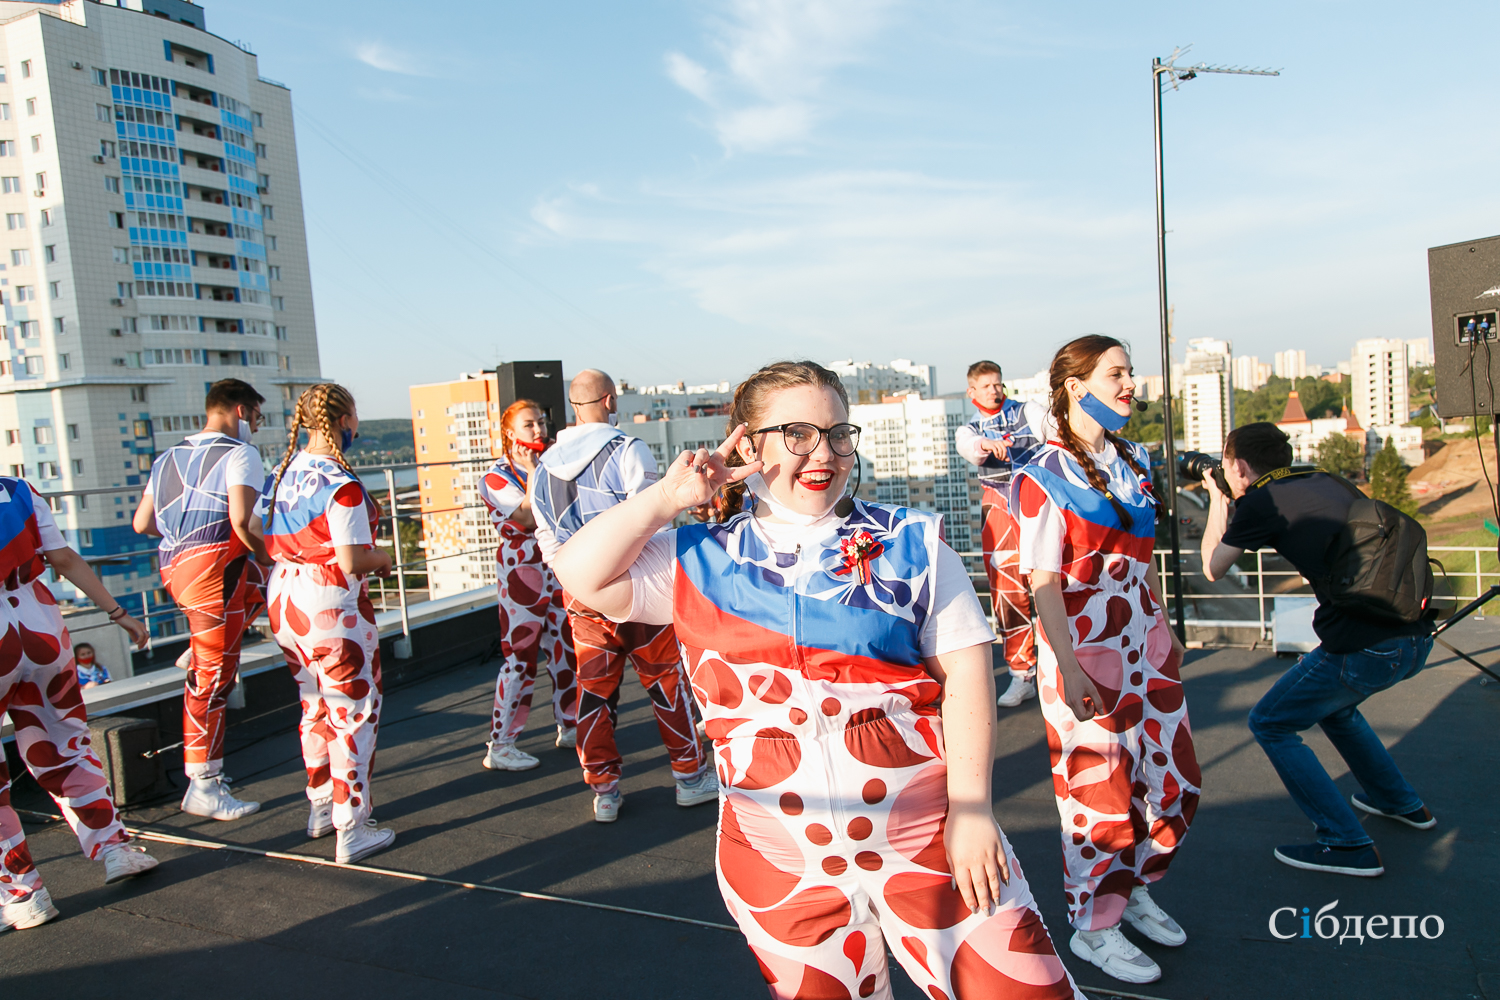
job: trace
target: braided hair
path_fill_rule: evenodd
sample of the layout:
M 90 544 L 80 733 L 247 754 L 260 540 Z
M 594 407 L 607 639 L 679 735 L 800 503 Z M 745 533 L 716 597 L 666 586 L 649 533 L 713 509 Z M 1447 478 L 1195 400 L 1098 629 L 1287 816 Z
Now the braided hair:
M 267 533 L 274 519 L 276 495 L 283 477 L 298 449 L 300 433 L 305 429 L 311 434 L 319 433 L 332 449 L 334 461 L 348 471 L 350 466 L 342 451 L 339 435 L 335 433 L 334 425 L 343 417 L 354 412 L 355 406 L 354 399 L 347 389 L 335 383 L 321 383 L 309 387 L 299 397 L 290 426 L 286 453 L 277 467 L 270 497 L 270 511 L 267 521 Z
M 529 399 L 518 399 L 507 407 L 503 412 L 500 418 L 500 434 L 501 454 L 507 461 L 511 461 L 511 453 L 516 441 L 513 424 L 519 419 L 521 413 L 528 409 L 536 410 L 538 414 L 543 414 L 543 408 L 536 402 Z
M 1067 379 L 1074 378 L 1085 380 L 1090 377 L 1104 354 L 1114 348 L 1125 349 L 1125 345 L 1117 339 L 1101 335 L 1088 335 L 1069 342 L 1057 351 L 1049 370 L 1049 385 L 1051 392 L 1050 411 L 1060 440 L 1082 468 L 1091 487 L 1106 496 L 1115 512 L 1122 528 L 1128 529 L 1133 523 L 1129 510 L 1110 491 L 1103 473 L 1071 427 L 1069 420 L 1071 396 L 1066 389 Z M 1149 483 L 1149 475 L 1134 456 L 1129 445 L 1107 429 L 1104 436 L 1134 473 Z
M 736 388 L 726 430 L 726 435 L 743 423 L 751 430 L 755 429 L 771 395 L 777 391 L 804 385 L 834 389 L 848 412 L 849 405 L 847 390 L 836 373 L 812 361 L 779 361 L 766 365 L 747 378 Z M 727 520 L 742 510 L 746 487 L 742 481 L 723 488 L 723 504 L 716 511 L 719 521 Z M 737 449 L 726 460 L 727 466 L 736 467 L 745 465 Z

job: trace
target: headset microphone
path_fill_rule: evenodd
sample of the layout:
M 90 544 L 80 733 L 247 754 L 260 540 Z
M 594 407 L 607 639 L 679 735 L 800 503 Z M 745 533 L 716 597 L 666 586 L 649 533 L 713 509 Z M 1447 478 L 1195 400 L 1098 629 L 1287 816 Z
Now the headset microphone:
M 1139 399 L 1134 400 L 1134 405 L 1137 410 L 1141 412 L 1145 412 L 1149 409 L 1149 405 L 1146 401 Z
M 861 482 L 862 464 L 856 453 L 855 486 L 853 491 L 839 500 L 833 509 L 834 514 L 842 519 L 851 515 L 854 509 L 854 500 L 853 493 L 857 492 Z

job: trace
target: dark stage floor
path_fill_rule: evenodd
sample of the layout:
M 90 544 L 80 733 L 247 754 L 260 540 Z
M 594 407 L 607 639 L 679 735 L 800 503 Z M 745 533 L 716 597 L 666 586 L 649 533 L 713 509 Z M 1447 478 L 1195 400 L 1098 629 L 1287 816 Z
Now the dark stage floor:
M 105 888 L 100 865 L 83 861 L 67 828 L 28 820 L 32 850 L 64 918 L 40 928 L 0 935 L 0 977 L 9 996 L 216 998 L 280 996 L 610 998 L 760 998 L 766 995 L 751 955 L 736 932 L 194 847 L 153 845 L 161 868 L 140 879 Z M 1205 787 L 1195 826 L 1156 897 L 1187 929 L 1190 942 L 1178 950 L 1143 944 L 1165 971 L 1161 981 L 1128 991 L 1160 998 L 1500 998 L 1500 922 L 1492 908 L 1498 876 L 1495 724 L 1500 717 L 1500 685 L 1480 686 L 1477 671 L 1445 655 L 1418 678 L 1367 702 L 1367 714 L 1440 821 L 1424 833 L 1376 818 L 1368 819 L 1389 871 L 1377 880 L 1292 871 L 1271 858 L 1274 845 L 1310 840 L 1311 826 L 1292 804 L 1244 725 L 1248 708 L 1291 661 L 1245 651 L 1192 652 L 1185 676 Z M 475 663 L 389 693 L 377 765 L 377 816 L 398 831 L 398 844 L 368 864 L 729 924 L 712 875 L 714 807 L 676 808 L 666 759 L 638 684 L 626 685 L 620 733 L 627 760 L 625 809 L 614 826 L 595 825 L 573 752 L 554 749 L 545 690 L 521 746 L 544 760 L 541 769 L 515 775 L 481 770 L 494 666 Z M 196 820 L 168 805 L 129 811 L 132 824 L 263 849 L 333 858 L 333 838 L 307 842 L 303 776 L 289 708 L 231 730 L 229 768 L 240 794 L 263 801 L 261 813 L 233 824 Z M 995 785 L 998 817 L 1012 840 L 1066 962 L 1091 995 L 1110 996 L 1111 981 L 1067 952 L 1057 825 L 1040 714 L 1031 702 L 1002 714 Z M 1337 915 L 1439 915 L 1446 929 L 1436 940 L 1275 940 L 1266 925 L 1278 907 L 1319 909 L 1337 899 Z M 1493 619 L 1455 628 L 1457 645 L 1500 659 L 1500 629 Z M 1320 733 L 1309 738 L 1347 792 L 1356 787 Z M 16 805 L 48 811 L 52 804 L 22 778 Z M 918 996 L 897 968 L 897 997 Z

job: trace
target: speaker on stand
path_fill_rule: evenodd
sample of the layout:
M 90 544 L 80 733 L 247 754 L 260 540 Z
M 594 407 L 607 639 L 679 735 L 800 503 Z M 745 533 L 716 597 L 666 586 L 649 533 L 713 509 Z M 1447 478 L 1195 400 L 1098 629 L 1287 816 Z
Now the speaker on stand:
M 567 423 L 566 386 L 560 361 L 519 361 L 498 365 L 494 372 L 498 384 L 497 405 L 501 413 L 518 399 L 530 399 L 540 406 L 547 421 L 549 437 L 554 437 Z

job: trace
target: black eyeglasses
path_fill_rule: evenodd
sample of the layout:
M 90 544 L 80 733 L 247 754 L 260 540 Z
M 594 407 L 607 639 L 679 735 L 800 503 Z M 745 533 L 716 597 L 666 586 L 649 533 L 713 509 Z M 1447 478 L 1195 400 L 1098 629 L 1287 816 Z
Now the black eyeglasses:
M 857 448 L 862 427 L 848 423 L 841 423 L 829 428 L 821 428 L 807 422 L 792 422 L 763 428 L 749 433 L 756 435 L 777 431 L 782 433 L 784 445 L 788 451 L 797 456 L 809 456 L 817 447 L 821 439 L 826 435 L 831 449 L 836 456 L 847 457 L 852 456 Z

